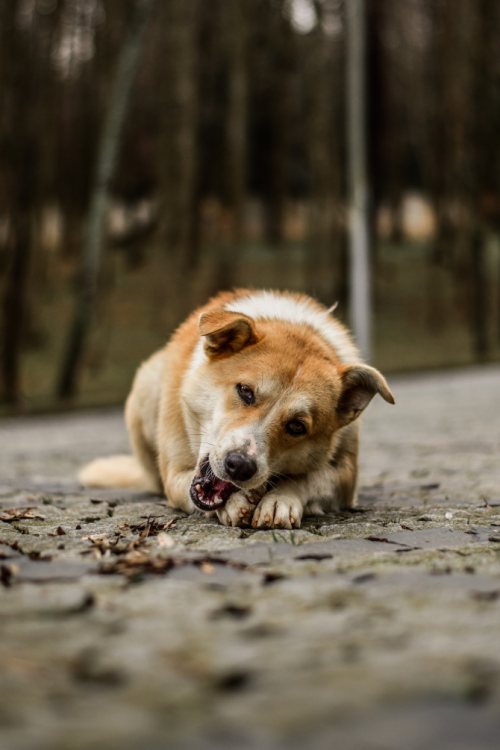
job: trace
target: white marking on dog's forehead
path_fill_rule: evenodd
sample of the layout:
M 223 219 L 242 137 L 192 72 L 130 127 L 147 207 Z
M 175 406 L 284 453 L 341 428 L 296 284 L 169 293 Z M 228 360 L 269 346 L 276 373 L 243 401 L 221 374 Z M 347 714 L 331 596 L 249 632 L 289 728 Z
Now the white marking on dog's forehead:
M 313 403 L 311 399 L 301 395 L 288 401 L 284 399 L 285 404 L 288 412 L 293 413 L 303 413 L 308 412 L 311 410 Z
M 269 373 L 246 373 L 243 369 L 239 376 L 239 381 L 253 389 L 260 398 L 266 398 L 272 396 L 279 396 L 283 391 L 283 385 L 281 379 Z
M 280 379 L 269 374 L 262 374 L 261 376 L 255 378 L 255 382 L 257 393 L 262 397 L 266 397 L 274 395 L 279 395 L 282 391 L 282 385 Z
M 311 412 L 314 401 L 305 394 L 291 394 L 287 388 L 273 404 L 270 409 L 259 422 L 265 429 L 285 416 L 292 419 L 294 415 L 304 415 Z
M 226 311 L 239 312 L 257 320 L 280 320 L 296 324 L 307 324 L 314 328 L 336 351 L 341 361 L 346 364 L 353 364 L 361 361 L 360 355 L 351 340 L 346 330 L 330 316 L 327 310 L 317 309 L 313 303 L 307 299 L 298 300 L 275 292 L 263 291 L 249 294 L 233 301 L 225 306 Z

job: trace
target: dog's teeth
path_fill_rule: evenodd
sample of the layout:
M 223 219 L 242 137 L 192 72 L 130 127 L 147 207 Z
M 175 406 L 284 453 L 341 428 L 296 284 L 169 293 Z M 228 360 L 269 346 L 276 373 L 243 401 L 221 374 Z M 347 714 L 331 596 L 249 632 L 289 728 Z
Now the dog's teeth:
M 202 489 L 200 484 L 196 484 L 198 485 L 195 485 L 195 488 L 197 492 L 201 492 L 201 488 Z

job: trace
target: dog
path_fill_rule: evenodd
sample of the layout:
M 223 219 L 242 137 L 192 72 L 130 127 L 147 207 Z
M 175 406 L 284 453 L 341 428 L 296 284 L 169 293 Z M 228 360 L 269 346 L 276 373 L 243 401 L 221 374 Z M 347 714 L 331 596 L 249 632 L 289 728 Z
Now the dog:
M 217 515 L 223 525 L 259 528 L 300 528 L 302 517 L 353 508 L 356 501 L 360 415 L 377 392 L 387 403 L 396 403 L 384 377 L 374 368 L 364 364 L 346 328 L 325 307 L 304 294 L 239 290 L 220 294 L 190 316 L 173 335 L 168 345 L 140 366 L 126 404 L 125 416 L 134 456 L 118 456 L 95 460 L 78 474 L 81 484 L 104 487 L 135 487 L 166 494 L 170 506 L 192 514 L 196 509 Z

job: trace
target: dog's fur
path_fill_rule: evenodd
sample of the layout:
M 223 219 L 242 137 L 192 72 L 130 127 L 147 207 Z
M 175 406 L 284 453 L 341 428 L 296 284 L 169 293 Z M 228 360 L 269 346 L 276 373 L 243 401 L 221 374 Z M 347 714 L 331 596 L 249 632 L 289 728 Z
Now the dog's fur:
M 95 461 L 83 469 L 78 477 L 84 485 L 138 487 L 165 493 L 171 506 L 190 513 L 197 509 L 193 501 L 193 487 L 202 473 L 204 461 L 218 479 L 233 483 L 233 494 L 216 512 L 222 524 L 260 528 L 299 528 L 304 514 L 316 514 L 353 507 L 356 500 L 359 422 L 357 418 L 377 392 L 389 403 L 395 402 L 384 378 L 377 370 L 364 364 L 346 329 L 322 306 L 305 295 L 274 292 L 251 292 L 243 290 L 219 295 L 189 317 L 164 348 L 140 366 L 124 411 L 135 457 L 112 457 Z M 237 482 L 228 475 L 226 458 L 236 453 L 255 467 L 252 478 Z M 305 430 L 305 434 L 290 434 L 291 429 Z

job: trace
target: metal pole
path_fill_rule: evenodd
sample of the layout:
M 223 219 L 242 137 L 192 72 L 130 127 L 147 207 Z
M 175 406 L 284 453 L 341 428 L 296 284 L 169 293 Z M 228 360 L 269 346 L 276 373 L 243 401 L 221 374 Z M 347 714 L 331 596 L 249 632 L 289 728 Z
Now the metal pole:
M 370 263 L 368 217 L 368 194 L 366 140 L 366 87 L 365 64 L 366 51 L 365 38 L 365 0 L 346 0 L 347 18 L 347 137 L 349 192 L 350 302 L 350 320 L 357 343 L 364 360 L 369 361 L 371 353 L 371 310 Z

